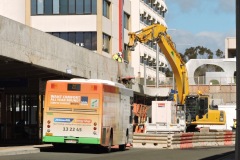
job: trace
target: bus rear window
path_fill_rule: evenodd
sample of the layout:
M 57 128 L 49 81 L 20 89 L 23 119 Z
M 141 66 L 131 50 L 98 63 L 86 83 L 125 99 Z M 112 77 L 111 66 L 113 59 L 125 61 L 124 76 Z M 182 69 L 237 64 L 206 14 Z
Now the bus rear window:
M 81 89 L 81 85 L 79 84 L 68 84 L 68 86 L 67 90 L 70 91 L 80 91 Z

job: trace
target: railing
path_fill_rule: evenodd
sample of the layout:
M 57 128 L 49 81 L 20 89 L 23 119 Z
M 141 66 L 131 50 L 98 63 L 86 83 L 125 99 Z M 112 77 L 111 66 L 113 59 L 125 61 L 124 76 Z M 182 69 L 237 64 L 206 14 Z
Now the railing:
M 188 77 L 189 81 L 189 85 L 236 85 L 236 77 L 213 77 L 199 76 L 197 77 Z M 173 77 L 160 77 L 159 80 L 159 86 L 170 86 L 174 84 L 173 79 Z M 155 79 L 146 79 L 146 85 L 150 87 L 154 87 L 156 84 Z M 136 78 L 136 79 L 138 83 L 143 85 L 144 80 L 143 79 L 145 78 Z

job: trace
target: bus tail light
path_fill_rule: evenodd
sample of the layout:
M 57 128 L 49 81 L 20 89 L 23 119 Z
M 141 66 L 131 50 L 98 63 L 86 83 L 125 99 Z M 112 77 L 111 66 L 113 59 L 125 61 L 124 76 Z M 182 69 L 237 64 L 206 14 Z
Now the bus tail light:
M 47 122 L 47 132 L 50 132 L 50 128 L 52 126 L 50 125 L 51 121 L 49 119 Z
M 94 122 L 93 126 L 94 124 L 93 130 L 97 130 L 97 122 Z

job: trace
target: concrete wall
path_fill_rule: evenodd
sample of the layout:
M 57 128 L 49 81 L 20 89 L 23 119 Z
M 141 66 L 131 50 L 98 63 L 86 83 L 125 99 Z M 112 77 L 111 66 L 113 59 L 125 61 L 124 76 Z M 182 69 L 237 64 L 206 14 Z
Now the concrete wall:
M 66 41 L 43 32 L 26 26 L 22 24 L 4 17 L 0 16 L 0 55 L 4 56 L 27 63 L 66 73 L 68 71 L 70 74 L 78 76 L 87 78 L 91 78 L 111 80 L 116 82 L 119 77 L 133 76 L 133 68 L 123 63 L 120 64 L 113 60 L 105 57 L 96 53 Z
M 219 99 L 221 101 L 220 103 L 218 102 L 217 104 L 234 103 L 236 103 L 236 85 L 190 85 L 189 88 L 189 93 L 192 94 L 197 94 L 199 90 L 200 91 L 204 94 L 210 95 L 211 98 L 216 100 L 216 103 Z
M 220 78 L 232 78 L 234 77 L 234 73 L 236 70 L 236 59 L 234 58 L 229 58 L 227 59 L 191 59 L 186 63 L 186 67 L 188 72 L 189 83 L 190 85 L 194 85 L 196 84 L 194 80 L 194 74 L 198 67 L 199 67 L 206 64 L 214 65 L 218 66 L 222 68 L 225 74 L 224 74 L 225 76 Z M 232 83 L 230 80 L 228 83 Z M 210 80 L 212 79 L 207 79 Z

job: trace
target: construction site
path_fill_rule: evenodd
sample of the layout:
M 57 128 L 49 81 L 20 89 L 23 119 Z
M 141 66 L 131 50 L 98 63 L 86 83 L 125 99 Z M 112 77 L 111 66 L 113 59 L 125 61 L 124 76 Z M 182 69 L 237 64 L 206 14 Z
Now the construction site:
M 235 145 L 235 132 L 232 132 L 233 120 L 237 116 L 233 114 L 236 108 L 236 85 L 234 77 L 234 70 L 229 71 L 231 76 L 227 78 L 212 78 L 218 80 L 218 84 L 211 84 L 211 78 L 207 77 L 202 82 L 201 77 L 195 78 L 186 73 L 194 73 L 191 63 L 194 63 L 196 67 L 204 62 L 194 60 L 185 64 L 181 59 L 173 45 L 171 38 L 166 32 L 166 27 L 159 25 L 152 25 L 143 29 L 139 32 L 135 33 L 129 33 L 129 48 L 134 47 L 137 42 L 144 43 L 155 40 L 166 56 L 173 71 L 174 79 L 169 78 L 161 81 L 158 85 L 146 84 L 140 84 L 138 77 L 132 77 L 133 73 L 133 69 L 127 63 L 118 63 L 113 60 L 94 53 L 78 46 L 69 43 L 45 33 L 26 26 L 6 18 L 0 17 L 1 24 L 0 37 L 1 64 L 0 71 L 0 138 L 0 143 L 26 143 L 41 144 L 44 135 L 43 128 L 43 120 L 45 89 L 47 80 L 68 80 L 73 78 L 106 80 L 114 82 L 112 86 L 118 86 L 117 83 L 122 84 L 127 88 L 133 90 L 133 95 L 130 101 L 131 103 L 131 116 L 133 133 L 128 132 L 128 140 L 134 147 L 157 148 L 189 148 L 197 146 L 222 146 Z M 230 68 L 236 68 L 236 62 L 231 59 L 221 59 L 219 60 L 205 60 L 204 63 L 211 64 L 219 64 L 226 68 L 225 73 Z M 25 137 L 19 133 L 17 127 L 22 119 L 24 119 L 24 130 L 28 135 Z M 26 137 L 29 141 L 24 141 Z

